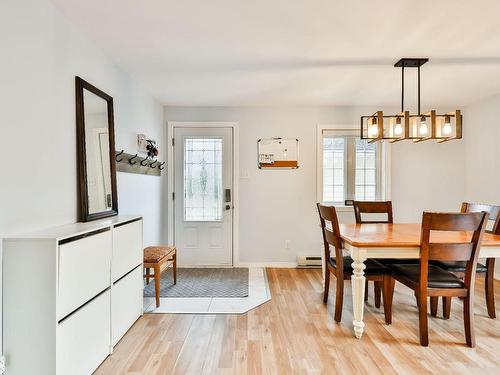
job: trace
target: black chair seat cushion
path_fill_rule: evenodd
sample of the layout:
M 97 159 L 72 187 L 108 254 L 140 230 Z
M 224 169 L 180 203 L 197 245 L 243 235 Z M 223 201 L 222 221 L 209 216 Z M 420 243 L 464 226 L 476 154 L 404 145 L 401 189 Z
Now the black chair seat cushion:
M 390 258 L 386 259 L 377 259 L 378 262 L 386 266 L 394 264 L 419 264 L 419 259 L 403 259 Z
M 390 274 L 391 270 L 383 265 L 377 261 L 372 259 L 365 260 L 366 267 L 364 271 L 365 275 L 383 275 Z M 343 256 L 344 266 L 344 273 L 352 275 L 353 270 L 352 266 L 353 260 L 350 256 Z M 336 258 L 332 257 L 334 258 L 330 258 L 330 264 L 336 268 Z
M 432 263 L 438 266 L 447 271 L 452 272 L 465 272 L 467 262 L 463 261 L 432 261 Z M 481 263 L 477 263 L 476 270 L 476 272 L 480 273 L 484 273 L 487 272 L 487 267 Z
M 433 264 L 429 264 L 428 271 L 428 288 L 465 288 L 465 283 L 452 273 L 445 270 Z M 390 266 L 395 276 L 399 276 L 412 282 L 418 283 L 420 278 L 420 265 L 405 265 L 401 264 L 397 265 L 396 264 Z

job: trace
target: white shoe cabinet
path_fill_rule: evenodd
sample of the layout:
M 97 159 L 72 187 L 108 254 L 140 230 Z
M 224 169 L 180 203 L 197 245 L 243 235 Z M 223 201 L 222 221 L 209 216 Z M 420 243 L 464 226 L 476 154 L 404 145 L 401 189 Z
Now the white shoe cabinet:
M 87 223 L 79 223 L 50 229 L 30 234 L 3 239 L 3 320 L 4 352 L 7 364 L 6 375 L 90 375 L 113 350 L 113 348 L 143 312 L 142 281 L 143 242 L 142 217 L 118 217 Z

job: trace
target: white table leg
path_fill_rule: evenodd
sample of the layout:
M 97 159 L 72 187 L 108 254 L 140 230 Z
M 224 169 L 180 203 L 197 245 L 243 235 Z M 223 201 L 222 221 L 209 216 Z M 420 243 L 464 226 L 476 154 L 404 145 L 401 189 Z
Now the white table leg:
M 366 260 L 366 251 L 362 249 L 352 248 L 350 252 L 354 261 L 352 265 L 353 270 L 353 274 L 351 279 L 353 300 L 353 309 L 354 321 L 353 319 L 354 333 L 356 338 L 360 339 L 364 331 L 364 327 L 365 325 L 363 321 L 364 307 L 365 283 L 364 269 L 366 268 L 365 262 Z

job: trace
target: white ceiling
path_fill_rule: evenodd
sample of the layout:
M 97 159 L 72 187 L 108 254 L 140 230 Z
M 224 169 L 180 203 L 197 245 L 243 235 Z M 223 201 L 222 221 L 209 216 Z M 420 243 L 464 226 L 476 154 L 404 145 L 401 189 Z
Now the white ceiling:
M 401 57 L 429 57 L 431 61 L 422 68 L 422 106 L 462 106 L 500 92 L 500 2 L 495 0 L 146 0 L 51 0 L 69 19 L 87 34 L 119 65 L 165 105 L 398 105 L 400 98 L 400 70 L 391 66 Z

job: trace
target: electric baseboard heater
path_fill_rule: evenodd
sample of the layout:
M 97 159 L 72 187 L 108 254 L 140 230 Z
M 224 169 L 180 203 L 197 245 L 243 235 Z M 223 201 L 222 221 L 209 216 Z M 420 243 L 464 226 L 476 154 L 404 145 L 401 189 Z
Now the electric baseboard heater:
M 322 258 L 319 256 L 298 256 L 297 259 L 297 268 L 321 268 L 322 266 Z

